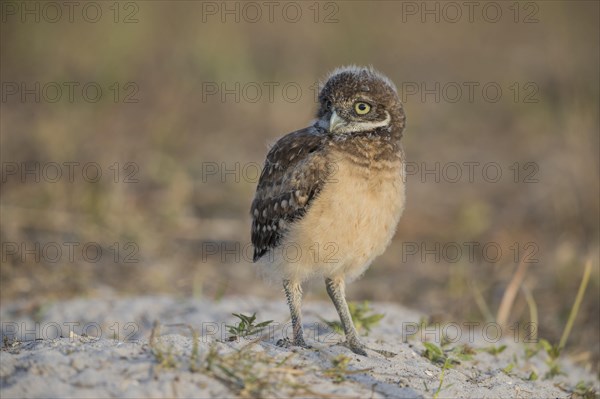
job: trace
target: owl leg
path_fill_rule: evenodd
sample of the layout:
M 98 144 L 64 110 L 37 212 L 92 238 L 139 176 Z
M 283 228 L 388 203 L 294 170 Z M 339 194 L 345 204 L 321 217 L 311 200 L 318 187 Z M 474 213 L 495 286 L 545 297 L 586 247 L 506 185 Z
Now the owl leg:
M 346 339 L 346 343 L 353 352 L 360 355 L 367 356 L 365 345 L 360 340 L 353 323 L 345 297 L 345 284 L 343 279 L 336 279 L 326 278 L 325 280 L 327 292 L 331 299 L 338 313 L 345 332 Z
M 288 304 L 290 311 L 293 330 L 293 345 L 306 348 L 310 347 L 304 342 L 301 312 L 302 292 L 302 288 L 300 283 L 287 280 L 283 280 L 283 285 Z

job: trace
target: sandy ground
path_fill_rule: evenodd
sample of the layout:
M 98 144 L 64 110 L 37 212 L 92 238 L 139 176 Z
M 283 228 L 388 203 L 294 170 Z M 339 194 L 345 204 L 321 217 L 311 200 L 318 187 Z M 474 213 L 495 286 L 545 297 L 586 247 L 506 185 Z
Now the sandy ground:
M 281 346 L 282 334 L 291 334 L 287 309 L 283 301 L 271 301 L 250 297 L 227 297 L 218 301 L 202 300 L 180 300 L 169 297 L 138 297 L 105 300 L 83 299 L 51 304 L 34 311 L 22 303 L 5 304 L 0 308 L 3 342 L 0 365 L 1 398 L 38 397 L 222 397 L 243 396 L 266 397 L 444 397 L 569 397 L 580 380 L 598 392 L 599 381 L 587 371 L 561 359 L 560 367 L 563 374 L 547 379 L 543 377 L 548 370 L 543 350 L 527 360 L 524 343 L 515 343 L 513 339 L 496 341 L 496 327 L 483 325 L 476 328 L 461 324 L 431 327 L 417 331 L 416 326 L 422 315 L 397 305 L 378 303 L 372 304 L 373 309 L 386 315 L 364 340 L 371 349 L 368 357 L 356 355 L 341 344 L 342 338 L 328 329 L 320 319 L 337 320 L 332 304 L 319 302 L 307 302 L 304 307 L 307 340 L 312 349 Z M 257 321 L 275 320 L 261 335 L 230 341 L 225 324 L 235 324 L 233 313 L 257 314 Z M 445 345 L 449 357 L 460 362 L 448 368 L 423 356 L 423 339 L 438 343 L 443 333 L 455 342 Z M 470 359 L 460 355 L 458 350 L 450 351 L 465 342 L 475 350 Z M 481 349 L 508 345 L 505 350 L 495 356 Z M 533 370 L 540 378 L 530 381 Z

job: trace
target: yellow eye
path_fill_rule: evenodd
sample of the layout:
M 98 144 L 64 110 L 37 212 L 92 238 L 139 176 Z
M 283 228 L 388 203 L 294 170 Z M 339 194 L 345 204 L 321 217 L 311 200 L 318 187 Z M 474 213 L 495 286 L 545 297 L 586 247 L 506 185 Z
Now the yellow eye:
M 354 105 L 354 109 L 357 115 L 364 115 L 370 112 L 371 108 L 371 107 L 368 103 L 362 102 L 356 102 Z

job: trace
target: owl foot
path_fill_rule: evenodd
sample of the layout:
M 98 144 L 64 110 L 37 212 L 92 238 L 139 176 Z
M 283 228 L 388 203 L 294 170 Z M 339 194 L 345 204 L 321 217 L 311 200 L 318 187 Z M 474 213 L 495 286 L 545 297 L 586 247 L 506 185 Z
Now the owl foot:
M 366 351 L 367 347 L 357 338 L 352 338 L 354 339 L 349 339 L 343 344 L 346 346 L 353 352 L 359 355 L 365 356 L 366 357 L 368 356 Z
M 284 348 L 300 347 L 306 349 L 311 349 L 312 347 L 305 342 L 303 338 L 304 337 L 296 338 L 293 342 L 288 338 L 287 337 L 277 341 L 276 346 Z

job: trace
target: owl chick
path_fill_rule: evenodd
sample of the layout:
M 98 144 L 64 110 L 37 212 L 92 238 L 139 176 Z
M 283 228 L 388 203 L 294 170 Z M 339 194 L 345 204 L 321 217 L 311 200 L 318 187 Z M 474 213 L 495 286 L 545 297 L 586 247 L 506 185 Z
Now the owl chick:
M 327 292 L 336 308 L 345 332 L 347 346 L 355 353 L 366 356 L 365 346 L 360 340 L 353 323 L 345 297 L 345 285 L 363 274 L 375 258 L 384 252 L 394 234 L 405 204 L 404 167 L 404 153 L 400 142 L 405 124 L 405 115 L 395 86 L 388 78 L 371 68 L 350 66 L 335 70 L 321 87 L 318 99 L 320 104 L 313 125 L 288 134 L 277 141 L 268 153 L 251 208 L 252 221 L 251 238 L 254 248 L 254 262 L 260 262 L 270 272 L 281 278 L 291 314 L 294 345 L 307 347 L 303 335 L 301 311 L 302 282 L 319 275 L 324 278 Z

